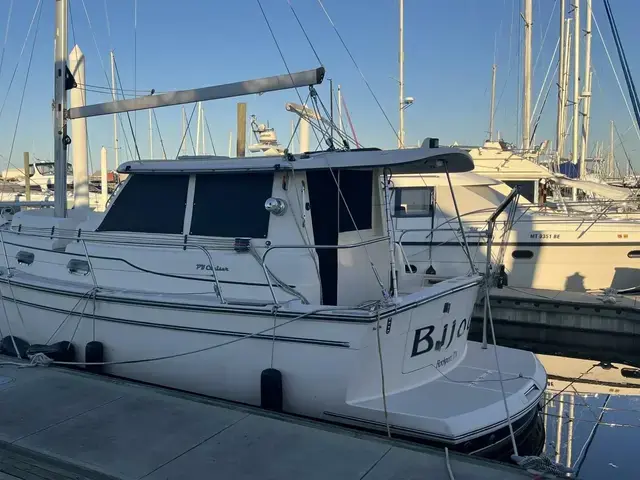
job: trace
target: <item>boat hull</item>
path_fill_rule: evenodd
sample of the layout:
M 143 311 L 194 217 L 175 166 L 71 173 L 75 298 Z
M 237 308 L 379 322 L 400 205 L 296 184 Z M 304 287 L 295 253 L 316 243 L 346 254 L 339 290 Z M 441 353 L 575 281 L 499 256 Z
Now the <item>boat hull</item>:
M 178 302 L 179 295 L 128 295 L 115 291 L 89 291 L 83 285 L 54 284 L 17 272 L 12 277 L 0 276 L 3 307 L 0 328 L 2 335 L 13 335 L 33 344 L 50 344 L 60 341 L 71 341 L 77 349 L 77 362 L 85 361 L 84 346 L 98 340 L 104 348 L 105 373 L 247 404 L 261 405 L 261 375 L 264 370 L 274 368 L 282 373 L 283 411 L 290 413 L 351 425 L 344 417 L 356 417 L 360 425 L 372 430 L 385 431 L 384 412 L 364 404 L 380 402 L 382 392 L 377 340 L 379 332 L 385 375 L 385 394 L 391 400 L 435 385 L 442 374 L 454 374 L 467 360 L 467 338 L 471 307 L 478 291 L 478 281 L 461 282 L 456 289 L 449 284 L 433 287 L 443 293 L 425 297 L 411 296 L 404 303 L 374 319 L 342 312 L 314 312 L 299 319 L 303 313 L 259 309 L 255 307 Z M 435 419 L 425 408 L 421 393 L 414 404 L 417 412 L 389 411 L 393 433 L 463 449 L 473 440 L 505 428 L 505 416 L 487 428 L 487 419 L 475 416 L 475 424 L 458 431 L 447 414 Z M 535 400 L 525 405 L 513 391 L 509 393 L 521 404 L 510 412 L 515 421 L 532 415 Z M 416 426 L 416 413 L 425 415 L 425 427 Z

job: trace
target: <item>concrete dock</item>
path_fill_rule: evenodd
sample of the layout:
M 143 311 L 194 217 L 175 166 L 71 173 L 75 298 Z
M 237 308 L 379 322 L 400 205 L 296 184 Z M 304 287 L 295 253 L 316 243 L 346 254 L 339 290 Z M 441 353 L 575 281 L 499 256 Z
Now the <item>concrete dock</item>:
M 444 451 L 383 438 L 321 423 L 174 391 L 57 367 L 21 367 L 6 364 L 16 359 L 0 357 L 0 479 L 51 480 L 116 479 L 186 479 L 207 478 L 240 480 L 251 479 L 338 479 L 353 480 L 412 479 L 449 479 Z M 450 464 L 455 479 L 509 479 L 531 478 L 530 474 L 513 467 L 450 452 Z

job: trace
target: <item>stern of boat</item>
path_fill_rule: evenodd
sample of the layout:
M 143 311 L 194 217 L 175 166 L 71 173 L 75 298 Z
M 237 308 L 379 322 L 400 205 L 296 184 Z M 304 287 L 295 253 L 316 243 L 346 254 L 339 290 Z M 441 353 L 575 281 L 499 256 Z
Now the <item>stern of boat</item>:
M 378 317 L 363 337 L 358 349 L 357 359 L 350 376 L 347 389 L 347 404 L 356 404 L 382 397 L 384 372 L 384 394 L 390 395 L 415 388 L 435 380 L 455 368 L 465 358 L 468 332 L 481 278 L 476 276 L 450 279 L 439 284 L 399 298 L 396 303 L 379 311 Z

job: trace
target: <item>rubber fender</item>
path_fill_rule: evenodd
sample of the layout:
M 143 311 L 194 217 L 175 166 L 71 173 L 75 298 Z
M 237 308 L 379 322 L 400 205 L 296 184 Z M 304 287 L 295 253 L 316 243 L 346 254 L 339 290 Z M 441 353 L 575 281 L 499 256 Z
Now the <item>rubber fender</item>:
M 282 412 L 283 408 L 283 399 L 282 376 L 281 372 L 276 369 L 270 368 L 262 371 L 261 376 L 261 407 L 265 409 L 278 412 Z
M 104 362 L 104 347 L 102 342 L 96 341 L 92 341 L 86 344 L 85 351 L 85 362 L 90 363 L 100 363 Z M 86 365 L 85 369 L 94 373 L 102 373 L 104 369 L 104 365 Z
M 7 336 L 2 338 L 0 345 L 0 351 L 5 355 L 27 359 L 27 351 L 29 347 L 29 343 L 22 339 L 18 337 L 12 336 Z M 15 349 L 17 347 L 18 353 L 17 355 Z M 13 346 L 15 341 L 15 347 Z
M 27 355 L 33 355 L 37 353 L 42 353 L 53 360 L 60 362 L 73 362 L 76 360 L 75 349 L 74 345 L 70 342 L 66 341 L 62 341 L 49 345 L 35 344 L 31 345 L 27 351 Z

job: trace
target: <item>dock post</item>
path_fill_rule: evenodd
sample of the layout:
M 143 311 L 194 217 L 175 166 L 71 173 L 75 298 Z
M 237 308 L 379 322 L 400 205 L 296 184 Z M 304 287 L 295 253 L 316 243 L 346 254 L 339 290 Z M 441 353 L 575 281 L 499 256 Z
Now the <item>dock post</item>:
M 246 108 L 247 104 L 243 102 L 239 102 L 237 105 L 237 132 L 236 153 L 236 157 L 245 157 L 246 137 L 246 126 L 247 122 L 246 113 Z
M 31 201 L 30 182 L 30 167 L 29 152 L 24 152 L 23 159 L 24 157 L 24 166 L 25 188 L 25 192 L 26 202 Z

